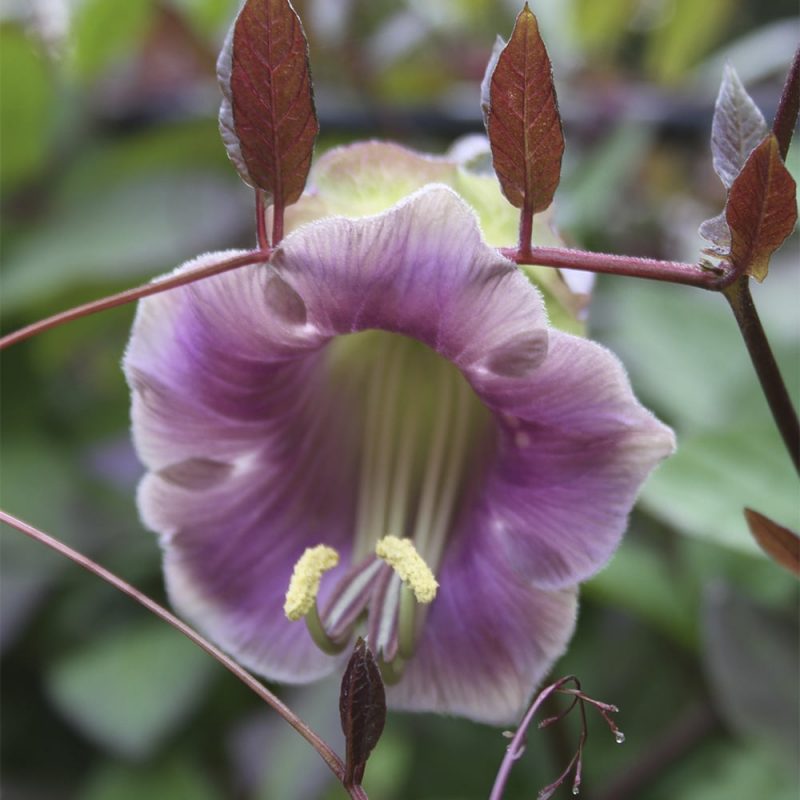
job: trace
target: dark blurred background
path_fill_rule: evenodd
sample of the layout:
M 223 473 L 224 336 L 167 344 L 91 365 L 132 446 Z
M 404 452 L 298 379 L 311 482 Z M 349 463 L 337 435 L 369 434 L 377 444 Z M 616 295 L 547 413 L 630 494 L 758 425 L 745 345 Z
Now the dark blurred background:
M 641 398 L 678 431 L 680 451 L 649 482 L 624 544 L 608 569 L 584 588 L 579 631 L 554 675 L 577 673 L 590 694 L 620 706 L 619 723 L 628 740 L 619 747 L 600 721 L 591 719 L 582 795 L 593 800 L 794 800 L 798 787 L 798 583 L 758 553 L 740 515 L 748 504 L 786 525 L 800 528 L 796 482 L 723 299 L 694 289 L 605 277 L 599 280 L 590 318 L 591 333 L 621 354 Z M 215 56 L 238 4 L 226 0 L 5 0 L 0 16 L 0 181 L 2 185 L 2 325 L 5 332 L 72 305 L 148 280 L 204 250 L 253 244 L 252 197 L 228 163 L 216 128 Z M 8 800 L 305 800 L 343 797 L 317 756 L 296 734 L 214 662 L 116 591 L 6 527 L 2 532 L 2 795 Z M 695 261 L 701 244 L 695 229 L 725 202 L 708 153 L 711 115 L 723 64 L 730 59 L 770 121 L 800 30 L 796 0 L 537 0 L 532 4 L 553 60 L 567 143 L 563 180 L 556 197 L 558 218 L 568 241 L 598 249 Z M 138 521 L 133 497 L 140 470 L 128 438 L 128 395 L 119 366 L 134 311 L 126 306 L 60 328 L 2 353 L 2 507 L 63 538 L 163 602 L 158 547 Z M 496 0 L 297 0 L 309 39 L 322 132 L 317 151 L 360 137 L 390 138 L 442 153 L 457 136 L 481 131 L 478 86 L 496 33 L 509 36 L 518 4 Z M 498 731 L 461 720 L 393 714 L 367 770 L 366 786 L 374 800 L 465 800 L 486 797 L 507 742 Z M 768 280 L 754 294 L 794 397 L 800 394 L 799 266 L 796 236 L 774 258 Z M 555 730 L 531 732 L 527 752 L 512 774 L 507 798 L 529 798 L 557 776 L 572 754 L 577 730 L 569 723 Z M 340 751 L 335 683 L 280 693 Z M 797 178 L 800 148 L 793 148 L 788 163 Z

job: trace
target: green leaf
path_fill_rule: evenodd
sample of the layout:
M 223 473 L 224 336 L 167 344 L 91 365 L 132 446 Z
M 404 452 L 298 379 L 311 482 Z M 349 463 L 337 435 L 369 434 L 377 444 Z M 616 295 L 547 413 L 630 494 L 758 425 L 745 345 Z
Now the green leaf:
M 650 39 L 647 59 L 650 69 L 660 81 L 676 82 L 724 36 L 734 15 L 733 9 L 736 0 L 675 0 L 665 7 L 667 11 L 663 25 L 655 30 Z
M 784 768 L 773 752 L 752 742 L 745 744 L 719 741 L 712 739 L 692 748 L 687 755 L 671 766 L 666 775 L 653 787 L 642 794 L 641 800 L 763 800 L 796 800 L 797 792 L 796 770 Z
M 211 784 L 195 766 L 179 761 L 173 761 L 150 769 L 106 765 L 97 770 L 91 775 L 78 800 L 219 800 L 219 795 Z
M 728 723 L 744 737 L 759 739 L 773 745 L 792 763 L 800 747 L 800 737 L 797 724 L 797 710 L 800 705 L 800 692 L 797 677 L 800 673 L 800 636 L 791 615 L 783 615 L 759 606 L 745 596 L 722 585 L 716 585 L 706 594 L 703 618 L 704 653 L 710 688 L 717 701 L 718 708 Z
M 47 688 L 54 703 L 65 717 L 86 736 L 115 754 L 134 759 L 144 758 L 156 751 L 163 741 L 203 700 L 214 666 L 213 659 L 163 623 L 149 622 L 104 633 L 84 647 L 56 662 L 46 674 Z
M 645 509 L 680 532 L 763 558 L 748 530 L 741 511 L 748 504 L 791 528 L 797 528 L 796 486 L 791 463 L 782 444 L 730 312 L 720 297 L 683 288 L 637 281 L 599 281 L 591 317 L 594 334 L 619 354 L 629 371 L 638 397 L 677 430 L 678 452 L 658 468 L 645 485 L 641 501 Z M 759 287 L 757 300 L 774 350 L 791 392 L 800 385 L 800 351 L 796 337 L 796 276 L 790 271 L 775 270 L 772 280 Z
M 82 204 L 63 209 L 13 249 L 6 258 L 3 300 L 5 314 L 81 283 L 119 282 L 154 276 L 171 268 L 196 252 L 224 247 L 238 233 L 240 221 L 247 218 L 245 199 L 227 179 L 208 171 L 188 173 L 177 172 L 145 175 L 117 185 L 96 188 L 96 192 Z
M 539 31 L 538 22 L 527 4 L 517 18 L 512 35 L 502 51 L 493 54 L 490 64 L 496 63 L 491 73 L 488 110 L 484 107 L 494 166 L 504 194 L 512 205 L 537 212 L 545 210 L 551 203 L 560 179 L 561 162 L 564 149 L 564 140 L 553 80 L 551 62 Z
M 690 648 L 695 645 L 697 637 L 695 600 L 687 579 L 671 572 L 663 555 L 645 545 L 637 544 L 628 537 L 623 543 L 607 567 L 585 585 L 583 589 L 588 598 L 622 608 L 644 619 L 670 636 L 684 646 Z
M 55 95 L 44 58 L 35 48 L 31 40 L 17 26 L 8 25 L 0 27 L 0 144 L 0 182 L 4 190 L 9 190 L 31 177 L 42 167 L 51 138 L 51 113 Z
M 769 509 L 772 516 L 798 523 L 798 510 L 795 479 L 774 427 L 768 423 L 762 427 L 741 426 L 731 430 L 720 430 L 678 438 L 678 452 L 660 467 L 645 486 L 641 501 L 646 509 L 682 532 L 753 554 L 761 554 L 749 533 L 742 511 L 745 505 L 759 505 Z
M 600 3 L 595 0 L 576 0 L 573 4 L 573 27 L 575 34 L 586 48 L 594 52 L 612 52 L 628 32 L 628 23 L 637 10 L 638 4 L 637 0 L 604 0 Z
M 71 24 L 72 66 L 79 78 L 86 80 L 95 79 L 115 63 L 122 61 L 132 53 L 145 35 L 153 16 L 154 0 L 127 0 L 121 3 L 110 3 L 106 0 L 86 0 L 79 5 Z
M 641 124 L 626 122 L 607 135 L 562 181 L 562 190 L 556 210 L 558 224 L 560 231 L 575 232 L 579 240 L 602 229 L 609 221 L 609 198 L 620 198 L 619 202 L 624 203 L 628 188 L 640 173 L 642 162 L 652 146 L 652 131 Z M 536 244 L 543 244 L 536 238 Z

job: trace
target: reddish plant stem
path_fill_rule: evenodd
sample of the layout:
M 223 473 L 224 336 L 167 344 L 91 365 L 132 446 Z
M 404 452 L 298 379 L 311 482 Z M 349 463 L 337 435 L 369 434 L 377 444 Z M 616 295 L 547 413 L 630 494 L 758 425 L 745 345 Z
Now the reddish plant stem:
M 526 196 L 525 202 L 520 214 L 519 238 L 518 251 L 521 257 L 530 258 L 531 254 L 533 223 L 533 209 Z
M 266 211 L 264 197 L 264 193 L 259 189 L 255 189 L 256 207 L 256 221 L 257 243 L 259 250 L 265 250 L 269 249 L 269 242 L 266 227 Z
M 775 422 L 796 470 L 800 473 L 800 423 L 756 309 L 749 287 L 749 264 L 743 264 L 736 270 L 735 277 L 721 288 L 733 312 Z M 800 47 L 798 47 L 786 79 L 772 128 L 777 140 L 782 158 L 786 158 L 800 110 Z
M 344 764 L 332 749 L 287 706 L 251 674 L 230 657 L 208 641 L 192 628 L 163 607 L 128 583 L 84 555 L 26 522 L 0 510 L 0 520 L 5 523 L 64 556 L 130 597 L 146 609 L 181 633 L 215 659 L 261 699 L 270 706 L 300 734 L 317 751 L 340 782 L 344 781 L 345 773 Z M 345 787 L 353 800 L 367 800 L 366 794 L 361 787 Z
M 800 472 L 800 423 L 756 309 L 749 287 L 749 277 L 745 274 L 725 290 L 724 294 L 732 309 L 775 422 L 797 471 Z
M 696 264 L 668 261 L 631 256 L 613 255 L 573 249 L 544 247 L 532 247 L 527 255 L 518 249 L 508 248 L 500 248 L 501 254 L 518 264 L 535 265 L 558 268 L 565 268 L 599 273 L 634 277 L 693 286 L 715 291 L 721 291 L 731 279 L 730 274 L 720 269 L 704 268 Z
M 508 746 L 490 794 L 489 800 L 502 800 L 508 778 L 514 763 L 520 758 L 523 752 L 528 729 L 544 702 L 567 683 L 574 682 L 580 689 L 580 684 L 574 676 L 568 676 L 550 685 L 540 692 L 524 716 L 511 742 Z
M 278 202 L 277 195 L 273 205 L 273 217 L 272 240 L 273 247 L 276 247 L 280 243 L 283 238 L 284 232 L 284 214 L 285 210 L 283 202 Z
M 800 110 L 800 46 L 795 53 L 792 64 L 789 69 L 773 123 L 772 129 L 778 141 L 781 157 L 785 160 L 787 155 Z
M 736 276 L 717 270 L 704 269 L 697 265 L 628 256 L 613 255 L 561 248 L 532 247 L 527 257 L 516 248 L 501 248 L 500 253 L 517 263 L 580 270 L 642 278 L 694 286 L 721 292 Z M 244 266 L 269 260 L 272 249 L 262 248 L 210 266 L 162 279 L 72 308 L 36 322 L 0 338 L 0 350 L 48 330 L 79 318 L 136 301 L 142 298 Z M 282 215 L 276 207 L 274 213 L 273 241 L 277 242 L 275 236 L 282 236 L 283 222 Z
M 253 251 L 198 269 L 181 273 L 87 303 L 59 313 L 31 324 L 0 338 L 0 350 L 48 330 L 73 320 L 125 304 L 215 275 L 245 266 L 268 261 L 272 250 L 262 249 Z

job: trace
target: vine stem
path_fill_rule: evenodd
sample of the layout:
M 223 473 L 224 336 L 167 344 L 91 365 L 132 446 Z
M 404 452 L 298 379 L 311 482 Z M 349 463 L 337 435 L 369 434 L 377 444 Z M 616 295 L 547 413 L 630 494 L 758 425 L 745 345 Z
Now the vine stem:
M 513 765 L 523 755 L 528 728 L 543 704 L 550 696 L 562 688 L 566 683 L 574 682 L 579 688 L 579 683 L 574 676 L 567 676 L 548 686 L 540 692 L 524 716 L 511 742 L 508 746 L 490 794 L 489 800 L 502 800 L 506 784 Z
M 521 211 L 520 218 L 518 253 L 526 258 L 530 258 L 531 254 L 533 223 L 533 218 L 534 212 L 526 193 L 525 201 Z
M 800 422 L 762 325 L 750 291 L 749 264 L 739 266 L 734 279 L 723 288 L 723 292 L 733 312 L 775 422 L 796 470 L 800 473 Z M 787 75 L 772 127 L 777 140 L 782 158 L 786 158 L 800 111 L 800 47 L 798 47 Z
M 208 266 L 159 279 L 144 285 L 77 306 L 31 324 L 0 338 L 0 350 L 38 334 L 76 319 L 108 309 L 134 302 L 142 298 L 162 292 L 206 278 L 245 266 L 268 261 L 272 253 L 271 249 L 258 249 Z
M 772 127 L 773 132 L 778 140 L 781 157 L 785 160 L 787 155 L 800 110 L 800 45 L 796 50 L 792 64 L 789 69 Z
M 800 472 L 800 423 L 756 309 L 750 290 L 748 275 L 743 275 L 723 292 L 732 309 L 774 420 L 796 469 Z
M 499 253 L 516 263 L 558 268 L 565 268 L 670 282 L 719 291 L 723 290 L 734 277 L 720 270 L 706 269 L 694 264 L 658 260 L 638 257 L 613 255 L 563 248 L 532 247 L 528 256 L 516 248 L 500 248 Z M 130 303 L 149 296 L 245 266 L 268 261 L 274 249 L 264 247 L 209 266 L 154 281 L 147 284 L 74 307 L 38 321 L 0 338 L 0 350 L 71 321 L 105 310 Z M 273 231 L 273 242 L 278 232 Z
M 284 226 L 285 208 L 283 202 L 279 202 L 277 195 L 273 203 L 272 247 L 275 247 L 280 243 L 284 235 Z
M 215 659 L 261 699 L 271 707 L 303 737 L 320 755 L 353 800 L 368 800 L 366 793 L 361 786 L 344 786 L 345 770 L 343 762 L 327 744 L 286 705 L 250 673 L 229 656 L 212 644 L 191 627 L 156 602 L 116 575 L 79 552 L 26 522 L 0 509 L 0 520 L 5 523 L 64 556 L 130 597 L 146 609 L 181 633 Z
M 616 255 L 574 249 L 547 247 L 530 247 L 528 254 L 518 248 L 501 248 L 499 253 L 518 264 L 533 265 L 632 277 L 688 285 L 720 292 L 735 276 L 719 268 L 704 268 L 697 264 L 669 261 L 632 256 Z

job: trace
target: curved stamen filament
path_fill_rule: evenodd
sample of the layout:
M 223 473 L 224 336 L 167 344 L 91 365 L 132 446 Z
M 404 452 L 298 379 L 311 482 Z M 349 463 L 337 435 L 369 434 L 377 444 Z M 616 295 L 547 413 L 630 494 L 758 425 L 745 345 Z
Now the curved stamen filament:
M 425 555 L 434 515 L 438 490 L 447 442 L 454 381 L 450 371 L 440 373 L 439 380 L 440 388 L 433 430 L 433 438 L 422 481 L 422 491 L 417 512 L 416 522 L 412 537 L 419 552 Z
M 329 655 L 335 655 L 343 651 L 348 644 L 352 634 L 352 630 L 345 631 L 342 635 L 335 637 L 330 636 L 320 617 L 316 602 L 311 609 L 305 616 L 306 625 L 310 635 L 315 644 L 325 653 Z
M 395 573 L 390 573 L 387 580 L 376 593 L 376 597 L 371 609 L 371 613 L 374 618 L 370 627 L 375 651 L 385 662 L 391 662 L 397 654 L 397 633 L 398 611 L 401 583 L 400 577 Z
M 401 656 L 408 658 L 413 654 L 417 637 L 416 604 L 429 604 L 435 599 L 438 584 L 431 570 L 416 550 L 410 539 L 400 539 L 392 535 L 382 538 L 376 548 L 376 554 L 393 568 L 397 577 L 403 582 L 396 599 L 397 608 L 396 637 L 394 637 Z M 388 645 L 384 651 L 386 660 L 391 660 Z
M 368 534 L 368 543 L 372 546 L 386 530 L 390 482 L 390 474 L 393 463 L 393 452 L 398 443 L 398 430 L 397 419 L 400 382 L 409 348 L 402 346 L 404 342 L 398 337 L 392 337 L 387 345 L 385 356 L 389 366 L 384 388 L 380 428 L 378 433 L 377 452 L 372 479 L 371 506 Z
M 356 439 L 360 458 L 353 555 L 354 565 L 330 597 L 318 627 L 321 646 L 338 645 L 340 638 L 350 634 L 366 612 L 370 645 L 393 676 L 399 676 L 404 662 L 413 655 L 425 615 L 425 606 L 434 599 L 437 585 L 435 572 L 442 559 L 459 503 L 472 472 L 472 454 L 490 416 L 458 368 L 422 344 L 404 336 L 383 331 L 365 331 L 333 342 L 329 353 L 332 374 L 345 388 L 345 396 L 357 413 L 352 418 L 364 427 Z M 312 626 L 321 618 L 308 615 Z
M 404 410 L 404 417 L 400 432 L 401 439 L 395 468 L 386 530 L 401 534 L 405 533 L 411 501 L 411 481 L 413 464 L 422 411 L 419 404 L 409 403 Z
M 378 559 L 371 557 L 367 562 L 366 566 L 359 567 L 354 575 L 350 573 L 344 580 L 346 582 L 341 591 L 336 592 L 323 616 L 326 628 L 334 638 L 338 638 L 340 628 L 346 629 L 352 627 L 358 617 L 366 607 L 372 592 L 372 586 L 379 572 L 386 569 L 385 565 Z
M 365 427 L 363 440 L 364 444 L 360 474 L 356 528 L 354 543 L 354 558 L 358 559 L 369 553 L 370 528 L 374 498 L 373 484 L 375 472 L 375 464 L 380 443 L 379 434 L 381 427 L 381 414 L 385 385 L 386 359 L 381 359 L 373 367 L 370 377 L 367 395 Z
M 418 623 L 420 619 L 418 612 L 416 599 L 413 590 L 408 586 L 404 584 L 401 588 L 398 616 L 398 649 L 401 657 L 407 659 L 411 658 L 415 652 L 419 629 Z
M 443 483 L 438 498 L 438 506 L 427 537 L 427 546 L 424 557 L 433 570 L 438 566 L 451 524 L 455 502 L 467 468 L 465 458 L 469 441 L 470 401 L 471 388 L 464 380 L 458 381 L 455 388 L 456 398 L 452 433 L 450 437 L 450 448 L 444 470 Z

